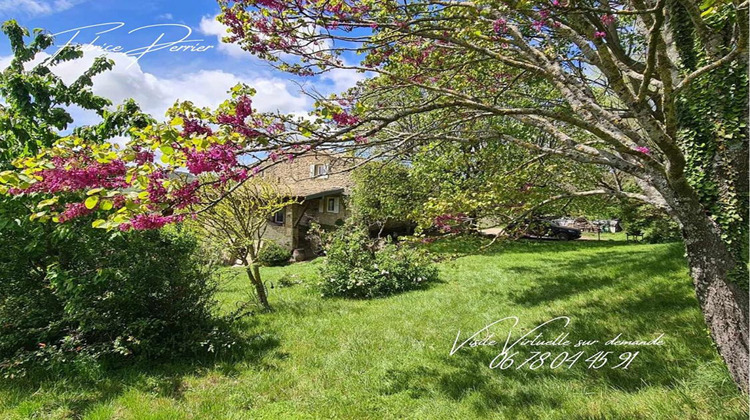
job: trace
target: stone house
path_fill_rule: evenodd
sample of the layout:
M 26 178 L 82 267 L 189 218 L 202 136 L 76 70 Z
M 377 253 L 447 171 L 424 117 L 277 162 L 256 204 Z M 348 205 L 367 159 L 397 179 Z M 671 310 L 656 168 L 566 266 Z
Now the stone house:
M 286 206 L 269 220 L 263 239 L 271 240 L 288 249 L 303 252 L 308 257 L 312 256 L 311 246 L 305 238 L 311 222 L 315 221 L 325 228 L 332 228 L 343 223 L 350 214 L 348 200 L 354 184 L 350 171 L 360 158 L 350 157 L 320 152 L 299 156 L 290 162 L 280 162 L 263 170 L 260 175 L 268 182 L 279 185 L 280 189 L 289 191 L 290 196 L 296 199 L 297 203 Z

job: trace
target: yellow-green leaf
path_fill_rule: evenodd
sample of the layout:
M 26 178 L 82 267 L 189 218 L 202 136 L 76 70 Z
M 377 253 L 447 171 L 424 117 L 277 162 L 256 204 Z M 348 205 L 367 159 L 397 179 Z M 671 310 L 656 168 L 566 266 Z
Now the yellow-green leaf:
M 91 196 L 86 199 L 84 204 L 87 209 L 93 209 L 98 204 L 99 200 L 99 196 Z

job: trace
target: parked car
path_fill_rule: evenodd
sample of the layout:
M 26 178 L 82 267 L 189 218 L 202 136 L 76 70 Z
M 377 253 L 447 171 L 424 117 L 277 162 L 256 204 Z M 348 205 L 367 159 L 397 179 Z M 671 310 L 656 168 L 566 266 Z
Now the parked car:
M 542 219 L 534 219 L 525 221 L 516 228 L 523 237 L 532 238 L 546 238 L 560 240 L 571 240 L 580 239 L 582 231 L 579 229 L 560 226 L 548 220 Z

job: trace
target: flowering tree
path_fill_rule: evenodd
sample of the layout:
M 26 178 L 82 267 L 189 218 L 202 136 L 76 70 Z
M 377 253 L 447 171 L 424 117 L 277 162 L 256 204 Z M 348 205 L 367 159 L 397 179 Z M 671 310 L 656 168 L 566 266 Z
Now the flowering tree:
M 153 228 L 183 218 L 201 205 L 198 190 L 213 187 L 224 194 L 261 167 L 260 156 L 267 156 L 272 165 L 316 145 L 335 143 L 339 147 L 377 147 L 383 151 L 393 151 L 436 140 L 462 142 L 470 139 L 514 145 L 538 153 L 608 168 L 595 189 L 570 190 L 544 201 L 607 194 L 641 201 L 667 211 L 681 226 L 696 293 L 712 336 L 734 379 L 744 391 L 748 389 L 748 297 L 738 279 L 746 279 L 747 205 L 747 4 L 736 0 L 706 0 L 700 5 L 672 0 L 558 0 L 547 1 L 339 0 L 246 0 L 238 2 L 222 1 L 222 20 L 230 29 L 228 40 L 292 73 L 305 76 L 335 69 L 368 72 L 375 77 L 340 97 L 318 98 L 316 120 L 300 120 L 253 112 L 249 88 L 237 87 L 228 101 L 215 110 L 198 109 L 189 103 L 179 103 L 169 112 L 170 122 L 131 130 L 132 141 L 124 148 L 93 144 L 84 136 L 69 136 L 35 157 L 16 161 L 16 170 L 0 174 L 7 194 L 55 194 L 40 203 L 39 217 L 61 220 L 96 208 L 109 214 L 95 223 L 101 227 L 127 229 Z M 182 166 L 197 174 L 212 172 L 217 178 L 209 183 L 185 184 L 171 180 L 168 175 Z M 83 202 L 63 202 L 60 193 L 85 190 L 89 197 Z
M 554 198 L 610 194 L 646 202 L 669 213 L 681 226 L 697 296 L 715 342 L 734 379 L 746 391 L 748 386 L 748 298 L 737 279 L 746 279 L 747 205 L 747 79 L 748 5 L 739 1 L 712 0 L 701 3 L 666 0 L 439 1 L 351 0 L 250 0 L 225 3 L 221 19 L 230 29 L 229 40 L 293 73 L 307 75 L 335 69 L 369 72 L 377 77 L 344 96 L 320 102 L 328 109 L 349 111 L 334 114 L 339 134 L 366 140 L 382 132 L 383 146 L 399 147 L 436 139 L 460 141 L 476 139 L 512 144 L 541 153 L 610 168 L 611 176 L 594 189 L 571 191 Z M 368 99 L 408 97 L 418 92 L 420 99 L 406 104 Z M 618 180 L 625 175 L 637 185 L 636 189 L 623 188 Z M 425 114 L 441 124 L 420 124 Z M 543 135 L 553 140 L 544 144 L 531 140 Z M 398 124 L 408 120 L 408 131 Z

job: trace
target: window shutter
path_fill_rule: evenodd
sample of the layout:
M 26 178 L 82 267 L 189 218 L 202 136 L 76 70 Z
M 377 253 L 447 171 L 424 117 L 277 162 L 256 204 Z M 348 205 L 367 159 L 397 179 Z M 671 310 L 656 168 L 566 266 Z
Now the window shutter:
M 315 165 L 313 164 L 311 165 L 310 166 L 310 178 L 314 178 L 316 176 L 315 171 Z
M 319 201 L 319 213 L 323 213 L 325 209 L 325 198 L 320 198 Z
M 334 199 L 334 213 L 339 213 L 339 203 L 340 205 L 339 198 L 337 197 L 335 198 Z

